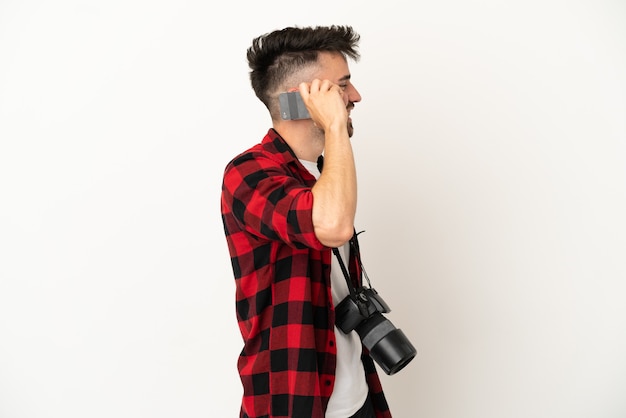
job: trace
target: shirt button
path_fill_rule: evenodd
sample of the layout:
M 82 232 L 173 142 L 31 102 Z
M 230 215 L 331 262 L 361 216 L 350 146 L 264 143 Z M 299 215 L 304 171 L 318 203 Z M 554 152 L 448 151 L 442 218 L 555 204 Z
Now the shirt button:
M 331 385 L 331 381 L 330 380 L 326 380 L 325 383 L 326 386 L 330 386 Z
M 329 344 L 332 348 L 334 345 L 334 341 L 330 340 L 329 343 Z

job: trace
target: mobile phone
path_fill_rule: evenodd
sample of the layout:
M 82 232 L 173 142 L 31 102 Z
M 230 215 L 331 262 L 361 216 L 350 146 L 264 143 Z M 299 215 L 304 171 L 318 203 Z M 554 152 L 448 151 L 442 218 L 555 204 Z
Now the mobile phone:
M 280 110 L 282 119 L 287 120 L 309 119 L 310 116 L 301 96 L 299 91 L 295 91 L 291 92 L 286 92 L 279 95 Z

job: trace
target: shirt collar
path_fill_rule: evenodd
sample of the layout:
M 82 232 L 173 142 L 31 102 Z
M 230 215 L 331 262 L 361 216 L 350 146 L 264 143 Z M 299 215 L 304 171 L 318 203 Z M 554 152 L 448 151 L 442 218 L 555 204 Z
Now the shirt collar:
M 307 186 L 312 187 L 316 180 L 314 176 L 303 166 L 291 148 L 287 143 L 274 128 L 270 128 L 267 133 L 262 142 L 262 146 L 275 157 L 276 157 L 278 162 L 288 167 L 291 171 L 300 175 Z

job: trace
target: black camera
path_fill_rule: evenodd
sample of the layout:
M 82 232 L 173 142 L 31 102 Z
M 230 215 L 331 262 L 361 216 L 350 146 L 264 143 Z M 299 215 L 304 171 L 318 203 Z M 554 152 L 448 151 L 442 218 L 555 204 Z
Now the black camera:
M 362 343 L 369 351 L 371 356 L 384 371 L 388 375 L 393 375 L 406 366 L 416 356 L 416 350 L 402 331 L 398 329 L 381 314 L 390 312 L 390 308 L 375 290 L 371 288 L 361 287 L 353 294 L 349 295 L 337 305 L 335 310 L 337 327 L 346 334 L 356 329 Z

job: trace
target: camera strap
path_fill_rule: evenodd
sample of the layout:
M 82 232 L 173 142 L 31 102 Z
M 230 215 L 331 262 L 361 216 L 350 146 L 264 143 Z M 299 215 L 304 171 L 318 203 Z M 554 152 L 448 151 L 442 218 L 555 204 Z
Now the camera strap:
M 365 317 L 369 317 L 367 304 L 362 299 L 357 296 L 357 292 L 350 278 L 349 272 L 340 255 L 338 248 L 332 248 L 333 252 L 337 258 L 337 260 L 343 273 L 348 289 L 350 293 L 350 297 L 355 304 L 358 308 L 361 316 Z M 354 240 L 356 240 L 356 232 L 350 240 L 350 251 L 355 251 L 355 255 L 363 272 L 364 272 L 360 259 L 358 255 L 358 248 L 355 244 Z M 369 285 L 369 279 L 367 279 L 368 283 Z
M 357 300 L 356 291 L 350 279 L 350 275 L 340 255 L 338 248 L 333 248 L 332 250 L 337 259 L 345 279 L 350 293 L 351 299 L 356 302 Z
M 357 293 L 352 282 L 350 278 L 349 272 L 340 255 L 338 248 L 333 248 L 332 250 L 335 255 L 337 259 L 347 284 L 350 295 L 352 300 L 356 302 L 357 300 Z M 350 251 L 354 251 L 355 257 L 356 257 L 362 272 L 368 283 L 369 287 L 371 287 L 371 284 L 361 261 L 360 255 L 358 247 L 357 236 L 360 233 L 365 231 L 358 232 L 357 234 L 355 230 L 354 236 L 350 240 Z

